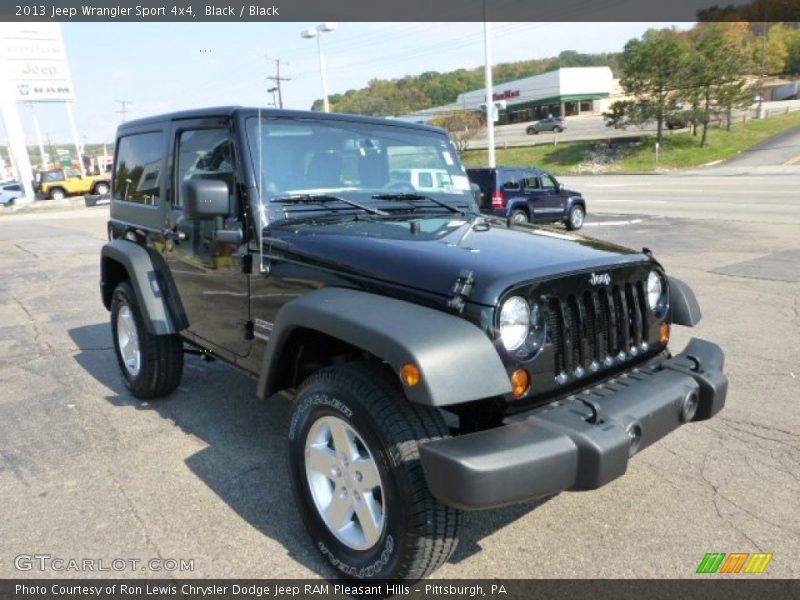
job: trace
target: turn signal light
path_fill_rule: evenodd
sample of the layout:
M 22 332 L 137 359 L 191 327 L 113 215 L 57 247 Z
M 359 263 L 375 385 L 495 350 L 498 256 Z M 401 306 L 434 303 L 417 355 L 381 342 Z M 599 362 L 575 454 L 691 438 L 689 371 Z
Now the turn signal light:
M 418 367 L 411 363 L 405 363 L 401 369 L 401 378 L 405 384 L 412 387 L 418 385 L 421 379 L 421 375 Z
M 528 389 L 530 383 L 530 379 L 528 373 L 525 369 L 516 369 L 510 376 L 510 380 L 512 387 L 512 394 L 515 398 L 519 398 L 525 394 Z
M 659 339 L 661 343 L 666 343 L 669 341 L 670 333 L 670 327 L 669 323 L 662 323 L 660 327 L 660 332 Z

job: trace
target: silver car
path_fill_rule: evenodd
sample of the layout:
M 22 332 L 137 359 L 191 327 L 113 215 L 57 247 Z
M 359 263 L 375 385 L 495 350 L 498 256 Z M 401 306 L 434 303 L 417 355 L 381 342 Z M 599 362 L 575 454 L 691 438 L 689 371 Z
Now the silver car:
M 0 205 L 12 206 L 14 204 L 15 200 L 24 196 L 24 191 L 19 183 L 13 181 L 0 184 Z

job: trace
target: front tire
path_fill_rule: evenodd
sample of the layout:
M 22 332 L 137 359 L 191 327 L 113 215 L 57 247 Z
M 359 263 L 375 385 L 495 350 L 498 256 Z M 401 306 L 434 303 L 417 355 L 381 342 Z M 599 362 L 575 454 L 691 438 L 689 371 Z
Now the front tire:
M 571 208 L 566 221 L 566 228 L 571 231 L 579 230 L 583 225 L 585 218 L 585 209 L 580 205 L 576 204 Z
M 95 187 L 93 191 L 95 195 L 104 195 L 108 193 L 109 191 L 109 186 L 104 183 L 100 183 L 95 186 Z
M 397 381 L 380 366 L 366 363 L 324 368 L 308 378 L 297 393 L 291 418 L 288 439 L 289 468 L 296 500 L 308 532 L 317 548 L 333 567 L 348 577 L 370 579 L 423 578 L 447 560 L 456 547 L 460 512 L 437 501 L 428 489 L 419 459 L 418 443 L 450 436 L 438 410 L 409 403 L 403 394 Z
M 50 191 L 49 195 L 50 199 L 59 201 L 64 199 L 66 195 L 64 191 L 60 188 L 55 188 Z
M 183 345 L 179 335 L 153 335 L 145 329 L 143 316 L 130 282 L 124 281 L 117 286 L 112 296 L 111 309 L 112 336 L 116 355 L 124 383 L 134 396 L 140 399 L 154 399 L 171 393 L 180 383 L 183 366 Z
M 557 126 L 553 128 L 553 132 L 556 133 L 560 133 L 564 130 L 560 127 Z

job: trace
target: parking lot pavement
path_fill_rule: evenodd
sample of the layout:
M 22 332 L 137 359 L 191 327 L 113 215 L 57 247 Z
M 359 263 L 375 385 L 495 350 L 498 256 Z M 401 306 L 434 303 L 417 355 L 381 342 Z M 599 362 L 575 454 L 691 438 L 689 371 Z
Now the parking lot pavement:
M 140 403 L 127 394 L 118 377 L 106 312 L 98 298 L 99 250 L 105 238 L 106 208 L 0 218 L 0 504 L 0 577 L 81 575 L 73 572 L 17 572 L 13 557 L 36 553 L 65 558 L 193 559 L 194 570 L 166 576 L 263 577 L 332 576 L 307 539 L 292 500 L 282 460 L 288 408 L 284 397 L 258 402 L 253 380 L 223 364 L 189 356 L 180 389 L 164 402 Z M 437 577 L 691 577 L 706 552 L 773 552 L 765 577 L 800 577 L 800 415 L 796 407 L 800 391 L 800 256 L 796 224 L 763 222 L 754 212 L 751 221 L 663 217 L 654 209 L 640 213 L 617 207 L 616 212 L 589 218 L 590 234 L 635 247 L 649 246 L 670 272 L 694 286 L 705 316 L 695 331 L 675 330 L 672 344 L 678 349 L 694 334 L 716 341 L 726 350 L 730 387 L 726 409 L 713 421 L 687 426 L 635 457 L 626 476 L 593 493 L 565 493 L 546 502 L 466 515 L 459 549 Z M 137 569 L 126 574 L 155 577 L 166 573 Z

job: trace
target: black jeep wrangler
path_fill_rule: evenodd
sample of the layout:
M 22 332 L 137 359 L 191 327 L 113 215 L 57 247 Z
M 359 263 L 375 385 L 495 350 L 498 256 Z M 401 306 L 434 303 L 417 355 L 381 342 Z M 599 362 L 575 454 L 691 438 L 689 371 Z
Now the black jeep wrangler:
M 695 326 L 701 313 L 690 287 L 667 274 L 647 249 L 639 252 L 572 234 L 480 215 L 456 149 L 443 131 L 430 127 L 357 116 L 221 107 L 125 122 L 117 133 L 108 242 L 102 249 L 102 300 L 111 313 L 113 339 L 122 375 L 133 396 L 147 400 L 170 394 L 181 379 L 185 351 L 210 353 L 256 376 L 258 397 L 266 399 L 285 389 L 295 390 L 288 435 L 288 464 L 298 506 L 315 545 L 336 569 L 353 578 L 422 578 L 446 561 L 456 546 L 461 510 L 492 508 L 574 490 L 596 489 L 624 474 L 630 457 L 685 423 L 710 418 L 723 407 L 727 388 L 721 349 L 696 338 L 677 356 L 667 350 L 671 325 Z M 437 172 L 436 186 L 420 189 L 396 174 L 415 169 Z

